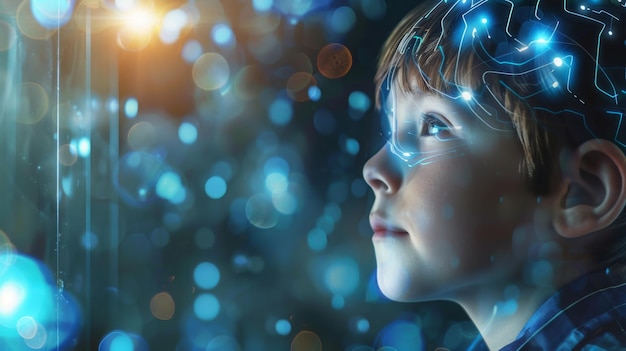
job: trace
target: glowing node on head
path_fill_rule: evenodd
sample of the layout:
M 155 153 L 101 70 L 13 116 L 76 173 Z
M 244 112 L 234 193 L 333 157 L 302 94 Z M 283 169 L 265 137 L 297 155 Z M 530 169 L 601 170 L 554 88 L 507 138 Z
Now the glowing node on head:
M 482 18 L 481 22 L 484 24 L 488 23 L 487 22 L 487 19 L 486 18 Z
M 553 60 L 554 65 L 558 67 L 562 66 L 563 62 L 563 60 L 559 57 L 555 57 Z
M 541 44 L 543 44 L 547 43 L 547 40 L 545 38 L 541 37 L 538 40 L 537 38 L 537 42 Z
M 472 99 L 472 94 L 470 92 L 466 91 L 465 91 L 461 93 L 461 97 L 465 100 L 468 101 Z
M 613 34 L 612 30 L 609 30 L 608 33 L 608 35 L 613 35 Z
M 586 6 L 584 5 L 580 5 L 580 9 L 583 10 L 587 9 L 586 8 Z
M 552 87 L 555 88 L 557 88 L 559 85 L 559 83 L 555 81 L 555 82 L 552 83 Z

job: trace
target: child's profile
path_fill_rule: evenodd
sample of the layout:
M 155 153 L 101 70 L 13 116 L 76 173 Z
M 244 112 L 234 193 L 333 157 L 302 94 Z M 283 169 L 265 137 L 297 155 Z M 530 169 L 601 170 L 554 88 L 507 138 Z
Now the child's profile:
M 621 120 L 626 109 L 626 9 L 620 1 L 599 0 L 582 3 L 570 1 L 440 0 L 428 1 L 409 13 L 396 27 L 383 47 L 376 76 L 377 102 L 387 143 L 364 165 L 364 178 L 376 196 L 370 214 L 379 288 L 390 299 L 400 301 L 452 300 L 462 305 L 483 336 L 472 345 L 473 350 L 626 350 L 626 236 L 624 208 L 626 204 L 626 134 Z

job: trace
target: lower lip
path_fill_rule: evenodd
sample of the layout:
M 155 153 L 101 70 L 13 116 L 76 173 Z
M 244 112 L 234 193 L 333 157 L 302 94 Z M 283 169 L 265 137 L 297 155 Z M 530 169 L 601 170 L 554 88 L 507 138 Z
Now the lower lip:
M 406 232 L 402 232 L 390 231 L 378 230 L 380 231 L 375 231 L 373 237 L 374 239 L 383 238 L 396 238 L 407 237 L 409 234 Z

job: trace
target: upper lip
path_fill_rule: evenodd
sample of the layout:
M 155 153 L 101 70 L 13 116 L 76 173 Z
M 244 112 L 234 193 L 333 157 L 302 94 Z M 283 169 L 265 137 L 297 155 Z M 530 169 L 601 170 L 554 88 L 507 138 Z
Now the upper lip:
M 370 225 L 374 232 L 385 232 L 402 234 L 406 234 L 407 232 L 406 230 L 400 227 L 393 224 L 387 220 L 383 217 L 373 212 L 370 216 Z

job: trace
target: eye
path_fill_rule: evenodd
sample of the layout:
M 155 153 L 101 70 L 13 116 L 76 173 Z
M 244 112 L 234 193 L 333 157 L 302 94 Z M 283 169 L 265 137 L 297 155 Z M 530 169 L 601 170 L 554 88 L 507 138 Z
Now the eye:
M 451 127 L 439 118 L 432 114 L 426 114 L 422 116 L 422 129 L 421 136 L 432 136 L 436 137 L 441 140 L 446 140 L 454 138 L 453 132 L 453 128 Z

